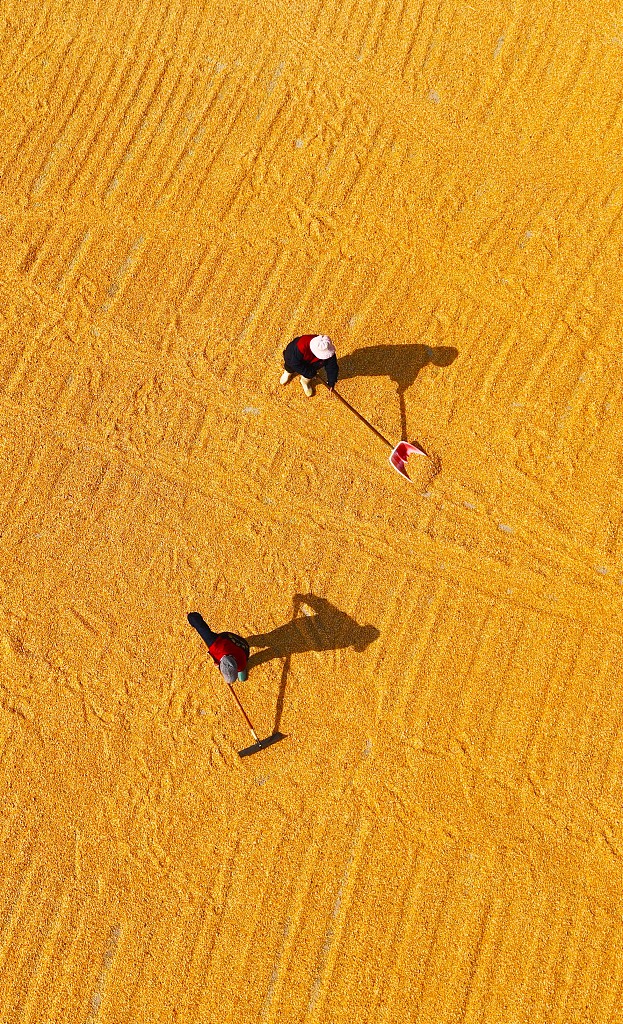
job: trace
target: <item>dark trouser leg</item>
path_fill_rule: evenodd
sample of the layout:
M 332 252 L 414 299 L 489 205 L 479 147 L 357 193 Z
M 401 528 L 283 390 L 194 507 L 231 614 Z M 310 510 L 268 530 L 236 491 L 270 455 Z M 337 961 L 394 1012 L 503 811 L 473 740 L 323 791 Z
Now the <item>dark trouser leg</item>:
M 210 646 L 215 640 L 218 634 L 211 630 L 201 615 L 197 612 L 193 612 L 188 614 L 187 618 L 191 626 L 193 626 L 208 646 Z

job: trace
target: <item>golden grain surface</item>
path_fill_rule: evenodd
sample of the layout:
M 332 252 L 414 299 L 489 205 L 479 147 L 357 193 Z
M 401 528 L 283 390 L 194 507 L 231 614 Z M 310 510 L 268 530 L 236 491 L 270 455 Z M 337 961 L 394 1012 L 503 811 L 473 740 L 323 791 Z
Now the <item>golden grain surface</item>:
M 228 0 L 6 0 L 0 8 L 0 864 L 0 1021 L 4 1024 L 601 1024 L 623 1020 L 623 609 L 622 302 L 623 14 L 586 0 Z M 306 330 L 334 337 L 343 368 L 342 394 L 386 436 L 416 438 L 432 456 L 414 467 L 412 485 L 390 470 L 384 445 L 323 389 L 307 400 L 296 382 L 279 387 L 282 346 Z M 289 738 L 244 761 L 236 753 L 251 737 L 186 614 L 194 609 L 213 626 L 256 638 L 256 667 L 237 691 L 262 735 L 278 726 Z

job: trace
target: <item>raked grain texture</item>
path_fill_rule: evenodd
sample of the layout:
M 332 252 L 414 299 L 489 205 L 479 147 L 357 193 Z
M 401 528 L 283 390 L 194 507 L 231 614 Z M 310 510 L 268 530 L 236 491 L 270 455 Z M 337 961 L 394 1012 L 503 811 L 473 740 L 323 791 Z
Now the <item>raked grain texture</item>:
M 623 14 L 588 0 L 246 0 L 5 0 L 0 12 L 0 1020 L 4 1024 L 611 1024 L 623 1020 L 623 294 Z M 406 482 L 390 469 L 383 444 L 322 388 L 306 400 L 297 381 L 280 388 L 281 350 L 293 336 L 311 331 L 334 337 L 342 367 L 341 393 L 390 440 L 416 439 L 429 453 Z M 278 727 L 289 738 L 250 758 L 237 757 L 251 735 L 186 615 L 195 609 L 213 626 L 249 636 L 256 664 L 237 691 L 262 736 Z

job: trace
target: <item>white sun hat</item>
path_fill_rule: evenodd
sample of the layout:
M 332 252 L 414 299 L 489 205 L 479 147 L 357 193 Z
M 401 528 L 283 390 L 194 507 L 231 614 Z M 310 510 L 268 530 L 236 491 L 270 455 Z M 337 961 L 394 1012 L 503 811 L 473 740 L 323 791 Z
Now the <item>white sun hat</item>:
M 316 358 L 323 359 L 328 359 L 336 354 L 335 348 L 330 338 L 325 335 L 316 335 L 310 342 L 310 350 Z

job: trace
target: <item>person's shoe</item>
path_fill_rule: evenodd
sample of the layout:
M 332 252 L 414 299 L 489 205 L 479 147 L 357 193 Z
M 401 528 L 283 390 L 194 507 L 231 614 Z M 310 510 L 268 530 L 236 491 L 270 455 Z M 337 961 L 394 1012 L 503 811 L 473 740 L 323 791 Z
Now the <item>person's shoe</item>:
M 303 391 L 307 397 L 312 397 L 314 393 L 311 385 L 308 379 L 304 377 L 301 377 L 301 384 Z
M 292 374 L 286 370 L 284 370 L 281 376 L 280 381 L 280 385 L 287 385 L 292 378 L 293 374 Z

